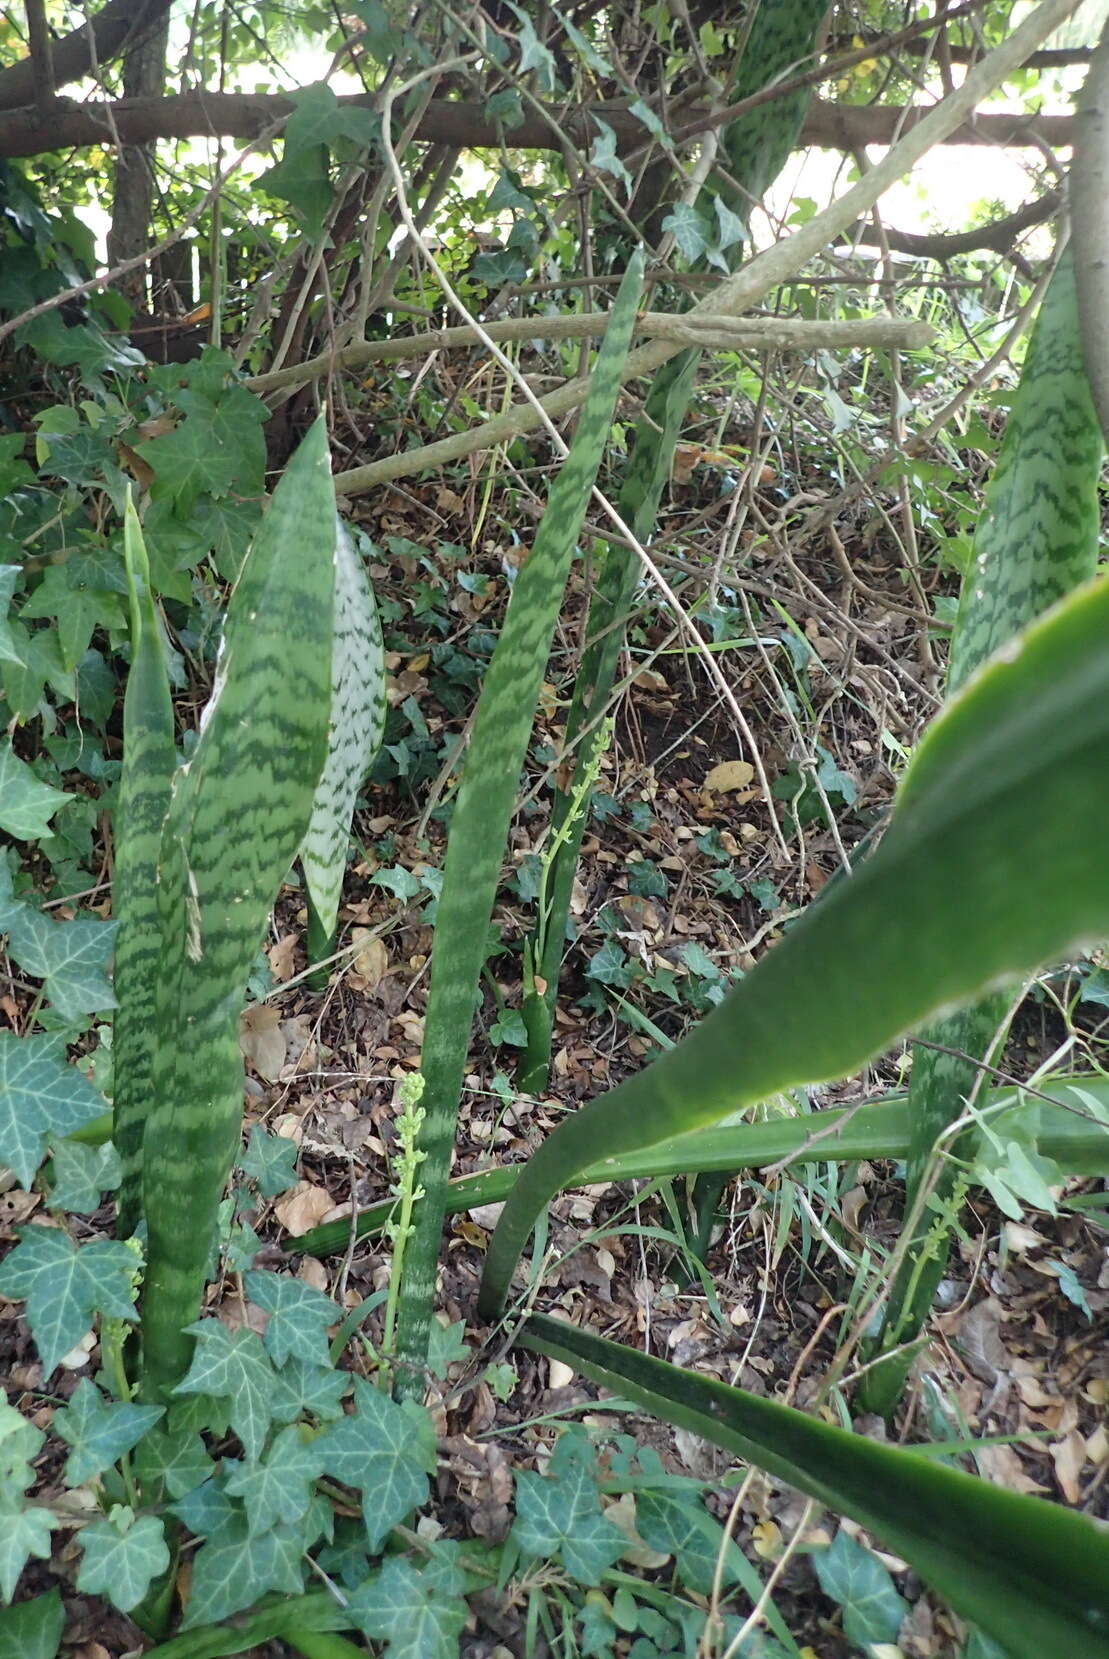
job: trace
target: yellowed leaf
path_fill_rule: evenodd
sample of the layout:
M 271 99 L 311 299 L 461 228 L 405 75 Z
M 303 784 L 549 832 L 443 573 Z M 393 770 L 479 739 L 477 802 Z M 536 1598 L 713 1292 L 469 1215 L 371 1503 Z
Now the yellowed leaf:
M 754 768 L 749 762 L 738 760 L 731 760 L 720 763 L 711 770 L 705 779 L 705 788 L 712 791 L 722 793 L 737 791 L 747 788 L 754 777 Z

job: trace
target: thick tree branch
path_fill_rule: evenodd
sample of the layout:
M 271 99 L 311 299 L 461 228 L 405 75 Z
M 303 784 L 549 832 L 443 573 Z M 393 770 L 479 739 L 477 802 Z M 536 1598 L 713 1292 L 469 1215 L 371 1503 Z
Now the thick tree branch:
M 126 43 L 147 28 L 169 9 L 171 0 L 109 0 L 108 4 L 88 23 L 52 44 L 51 55 L 55 88 L 67 85 L 87 74 L 97 64 L 102 66 L 117 57 Z M 0 71 L 0 111 L 18 110 L 25 119 L 26 109 L 35 99 L 35 68 L 30 57 Z M 37 149 L 4 151 L 0 153 L 12 156 L 41 153 L 43 147 L 41 134 Z M 89 143 L 99 141 L 87 137 L 77 142 Z M 52 132 L 50 148 L 63 147 L 54 143 Z
M 1003 43 L 969 71 L 962 85 L 913 125 L 887 153 L 842 196 L 791 235 L 772 246 L 714 288 L 686 316 L 740 316 L 760 302 L 770 290 L 791 277 L 860 218 L 936 144 L 945 141 L 969 119 L 979 101 L 1001 84 L 1075 8 L 1076 0 L 1041 0 L 1041 4 Z M 336 476 L 336 491 L 345 496 L 361 493 L 377 484 L 441 465 L 535 429 L 544 417 L 530 404 L 523 403 L 475 428 L 419 448 L 390 456 Z M 626 381 L 653 373 L 682 347 L 660 340 L 637 347 L 628 355 L 622 378 Z M 590 383 L 587 375 L 571 381 L 542 401 L 543 412 L 549 419 L 562 416 L 581 404 Z
M 123 100 L 108 104 L 94 102 L 57 111 L 45 133 L 33 108 L 12 109 L 0 115 L 0 157 L 13 158 L 93 145 L 140 145 L 159 139 L 230 135 L 243 142 L 292 112 L 294 106 L 287 96 L 196 91 L 164 98 Z M 586 149 L 598 134 L 591 117 L 594 111 L 614 129 L 619 144 L 629 150 L 643 143 L 644 128 L 623 103 L 599 103 L 571 113 L 528 114 L 520 126 L 503 133 L 479 102 L 435 100 L 421 118 L 415 136 L 418 141 L 441 143 L 456 148 L 497 148 L 503 139 L 509 149 L 559 150 L 567 137 Z M 926 117 L 929 110 L 881 106 L 844 106 L 813 100 L 803 128 L 801 143 L 850 151 L 869 145 L 887 146 Z M 1074 117 L 991 113 L 968 116 L 943 142 L 994 146 L 1067 147 L 1073 142 Z M 691 135 L 713 123 L 717 117 L 690 111 L 683 118 L 682 133 Z M 372 96 L 340 98 L 340 104 L 372 109 Z M 30 84 L 26 103 L 34 97 Z
M 638 317 L 635 330 L 642 335 L 710 349 L 763 351 L 831 349 L 923 349 L 933 341 L 936 332 L 927 323 L 882 317 L 829 322 L 782 318 L 737 318 L 695 313 L 646 313 Z M 461 325 L 387 340 L 362 342 L 245 381 L 258 396 L 294 387 L 337 370 L 360 368 L 374 362 L 391 362 L 480 343 L 478 334 L 471 326 Z M 497 341 L 579 339 L 603 336 L 611 319 L 608 312 L 573 315 L 505 319 L 482 323 L 482 334 Z
M 926 234 L 905 232 L 884 226 L 884 242 L 890 249 L 919 258 L 944 261 L 965 253 L 983 250 L 1004 254 L 1010 252 L 1017 237 L 1026 230 L 1048 220 L 1058 211 L 1062 199 L 1059 192 L 1052 190 L 1010 214 L 979 227 L 964 232 Z M 869 245 L 880 245 L 880 237 L 871 222 L 854 228 L 852 240 Z
M 47 120 L 57 99 L 52 55 L 52 41 L 46 18 L 44 0 L 25 0 L 25 5 L 31 66 L 34 83 L 36 109 L 41 120 Z

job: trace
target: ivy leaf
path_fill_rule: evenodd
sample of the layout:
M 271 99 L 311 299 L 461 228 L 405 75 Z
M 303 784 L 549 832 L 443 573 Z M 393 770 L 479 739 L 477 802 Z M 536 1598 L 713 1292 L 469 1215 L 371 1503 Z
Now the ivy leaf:
M 223 1530 L 234 1519 L 239 1517 L 239 1512 L 217 1479 L 211 1476 L 168 1507 L 183 1523 L 190 1532 L 199 1537 L 210 1538 Z
M 0 565 L 0 659 L 21 665 L 23 658 L 12 635 L 8 620 L 8 612 L 16 585 L 22 573 L 21 567 L 13 565 Z
M 63 661 L 67 668 L 75 669 L 81 660 L 97 627 L 118 628 L 124 624 L 125 614 L 120 595 L 87 586 L 87 573 L 80 563 L 67 562 L 64 566 L 52 566 L 47 569 L 40 584 L 22 609 L 23 619 L 52 618 L 56 620 Z
M 0 1400 L 0 1500 L 18 1503 L 21 1494 L 30 1486 L 35 1474 L 32 1464 L 44 1441 L 44 1434 L 4 1400 Z
M 275 1377 L 271 1392 L 271 1408 L 274 1420 L 281 1423 L 293 1422 L 305 1413 L 323 1420 L 337 1419 L 343 1415 L 341 1401 L 351 1382 L 350 1374 L 342 1371 L 311 1365 L 295 1358 L 288 1360 Z
M 243 1498 L 250 1533 L 266 1531 L 281 1523 L 292 1525 L 306 1514 L 313 1492 L 313 1486 L 321 1471 L 321 1458 L 317 1443 L 305 1439 L 301 1429 L 294 1426 L 280 1430 L 265 1458 L 256 1463 L 239 1464 L 226 1481 L 226 1493 Z
M 364 1518 L 371 1551 L 379 1548 L 392 1528 L 428 1499 L 428 1483 L 418 1446 L 414 1449 L 413 1418 L 404 1409 L 360 1377 L 354 1383 L 356 1412 L 329 1426 L 316 1441 L 322 1460 L 322 1470 L 362 1493 Z
M 290 1356 L 325 1368 L 330 1362 L 326 1330 L 340 1319 L 340 1310 L 331 1299 L 300 1280 L 266 1271 L 251 1271 L 244 1276 L 247 1297 L 270 1316 L 263 1340 L 266 1348 L 276 1365 L 281 1366 Z
M 58 922 L 26 904 L 10 915 L 7 924 L 11 954 L 26 972 L 44 980 L 44 990 L 56 1012 L 66 1024 L 77 1020 L 81 1015 L 116 1007 L 116 1000 L 105 972 L 118 924 L 87 917 Z
M 865 1649 L 871 1643 L 896 1643 L 901 1622 L 910 1609 L 894 1586 L 890 1573 L 877 1557 L 841 1528 L 831 1547 L 813 1556 L 813 1564 L 822 1590 L 843 1608 L 844 1631 L 850 1641 Z
M 22 723 L 37 715 L 45 687 L 48 683 L 64 701 L 73 701 L 76 690 L 75 675 L 63 664 L 57 632 L 49 627 L 31 631 L 18 623 L 13 631 L 22 659 L 22 664 L 7 662 L 1 664 L 4 692 L 11 710 Z M 6 798 L 5 784 L 0 781 L 0 801 Z M 30 835 L 22 835 L 20 839 L 32 839 Z
M 126 1321 L 135 1321 L 133 1276 L 137 1263 L 136 1254 L 125 1242 L 97 1239 L 78 1248 L 67 1234 L 56 1228 L 34 1225 L 17 1229 L 18 1246 L 0 1266 L 0 1295 L 27 1301 L 26 1316 L 47 1377 L 88 1331 L 97 1312 Z
M 21 1573 L 30 1556 L 48 1560 L 51 1553 L 51 1532 L 58 1523 L 49 1511 L 36 1507 L 24 1507 L 5 1498 L 0 1503 L 0 1600 L 10 1601 Z
M 573 1578 L 585 1585 L 598 1585 L 605 1569 L 617 1560 L 627 1546 L 627 1536 L 603 1515 L 595 1475 L 595 1456 L 585 1435 L 564 1435 L 551 1458 L 548 1474 L 521 1473 L 517 1478 L 517 1517 L 510 1534 L 525 1553 L 536 1557 L 559 1555 Z
M 52 1150 L 53 1184 L 49 1200 L 51 1208 L 86 1215 L 99 1208 L 103 1194 L 117 1188 L 123 1175 L 118 1155 L 110 1141 L 94 1148 L 72 1140 L 59 1139 Z
M 246 1518 L 236 1513 L 226 1525 L 211 1536 L 194 1558 L 188 1607 L 181 1629 L 188 1630 L 199 1624 L 216 1623 L 253 1604 L 269 1590 L 295 1595 L 303 1591 L 303 1545 L 300 1532 L 284 1527 L 251 1535 Z
M 13 1607 L 0 1608 L 0 1659 L 56 1659 L 65 1623 L 65 1613 L 58 1590 L 53 1590 Z
M 596 169 L 613 175 L 623 183 L 626 196 L 630 196 L 632 187 L 632 178 L 626 167 L 618 155 L 616 148 L 616 134 L 609 124 L 594 114 L 593 121 L 600 134 L 594 141 L 589 157 L 590 165 Z
M 69 798 L 65 793 L 40 782 L 29 767 L 15 755 L 10 739 L 0 746 L 0 828 L 16 840 L 30 841 L 50 833 L 49 820 Z M 23 712 L 14 699 L 9 698 L 18 712 Z
M 450 1541 L 433 1544 L 428 1560 L 418 1567 L 404 1556 L 389 1557 L 379 1571 L 359 1586 L 348 1600 L 347 1612 L 367 1637 L 386 1640 L 388 1659 L 457 1659 L 460 1635 L 469 1613 L 463 1597 L 467 1579 L 456 1558 L 461 1546 Z
M 159 1430 L 144 1436 L 134 1459 L 136 1475 L 141 1485 L 151 1487 L 160 1486 L 171 1499 L 180 1499 L 191 1493 L 211 1476 L 214 1466 L 199 1435 L 189 1430 L 175 1428 Z
M 662 229 L 671 232 L 680 251 L 687 263 L 692 264 L 705 252 L 707 244 L 703 223 L 695 208 L 690 203 L 678 202 L 662 222 Z
M 124 1506 L 115 1506 L 107 1518 L 98 1520 L 83 1528 L 80 1534 L 83 1557 L 77 1576 L 77 1587 L 88 1592 L 102 1594 L 123 1612 L 128 1612 L 144 1598 L 152 1581 L 169 1567 L 170 1553 L 165 1541 L 163 1522 L 153 1515 L 135 1516 L 132 1510 Z
M 295 1169 L 297 1144 L 287 1138 L 271 1134 L 256 1124 L 252 1130 L 247 1151 L 240 1158 L 239 1169 L 256 1183 L 263 1197 L 274 1197 L 296 1185 L 298 1179 Z
M 223 495 L 235 480 L 240 460 L 223 437 L 214 433 L 212 421 L 193 413 L 172 431 L 133 446 L 154 472 L 150 493 L 155 501 L 165 498 L 173 500 L 180 515 L 187 517 L 201 494 Z
M 71 1487 L 80 1486 L 112 1465 L 135 1446 L 143 1436 L 164 1414 L 164 1408 L 106 1400 L 89 1378 L 82 1378 L 67 1406 L 54 1414 L 53 1427 L 71 1448 L 65 1467 L 65 1482 Z
M 539 40 L 532 22 L 527 13 L 514 3 L 508 0 L 509 7 L 521 25 L 517 40 L 520 51 L 518 71 L 521 75 L 533 68 L 536 72 L 536 81 L 540 91 L 551 92 L 555 85 L 555 60 L 549 49 Z
M 9 1032 L 0 1032 L 0 1160 L 14 1172 L 24 1188 L 28 1188 L 45 1153 L 47 1137 L 65 1137 L 102 1114 L 107 1106 L 102 1096 L 81 1072 L 58 1055 L 54 1034 L 41 1033 L 20 1039 Z
M 250 1459 L 257 1459 L 261 1454 L 272 1417 L 270 1397 L 274 1381 L 273 1368 L 258 1336 L 250 1330 L 229 1331 L 218 1319 L 209 1318 L 186 1327 L 186 1333 L 196 1335 L 197 1343 L 188 1373 L 174 1391 L 177 1395 L 192 1393 L 205 1394 L 229 1401 L 231 1425 Z

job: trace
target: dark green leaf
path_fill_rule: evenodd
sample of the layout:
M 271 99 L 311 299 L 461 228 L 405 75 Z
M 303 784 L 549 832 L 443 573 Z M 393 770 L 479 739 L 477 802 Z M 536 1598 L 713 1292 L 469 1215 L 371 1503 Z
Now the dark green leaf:
M 53 1227 L 30 1226 L 17 1229 L 18 1246 L 0 1266 L 0 1294 L 27 1301 L 26 1316 L 47 1377 L 88 1331 L 96 1312 L 127 1321 L 135 1320 L 133 1277 L 138 1266 L 138 1256 L 123 1242 L 98 1238 L 78 1248 L 65 1233 Z
M 107 1400 L 88 1378 L 82 1378 L 66 1407 L 54 1414 L 53 1428 L 71 1448 L 65 1467 L 65 1481 L 71 1487 L 76 1487 L 97 1476 L 129 1452 L 163 1415 L 163 1408 Z
M 116 1506 L 107 1518 L 95 1521 L 81 1530 L 79 1539 L 83 1554 L 77 1577 L 78 1588 L 89 1592 L 102 1594 L 124 1612 L 130 1611 L 144 1598 L 153 1580 L 168 1568 L 170 1560 L 162 1520 L 152 1515 L 134 1516 L 130 1509 Z
M 852 1642 L 865 1649 L 872 1643 L 896 1643 L 903 1617 L 909 1612 L 908 1605 L 897 1592 L 888 1570 L 873 1554 L 841 1528 L 829 1549 L 814 1554 L 813 1563 L 822 1590 L 843 1608 L 845 1633 Z

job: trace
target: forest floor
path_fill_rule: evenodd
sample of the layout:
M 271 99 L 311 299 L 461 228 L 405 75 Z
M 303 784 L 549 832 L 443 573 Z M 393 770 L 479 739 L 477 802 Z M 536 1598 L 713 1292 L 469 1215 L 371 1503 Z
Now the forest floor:
M 505 948 L 491 960 L 458 1130 L 454 1174 L 523 1159 L 564 1113 L 643 1065 L 687 1028 L 815 896 L 887 811 L 902 758 L 937 705 L 943 639 L 919 601 L 957 585 L 922 553 L 920 593 L 913 593 L 879 512 L 861 509 L 798 553 L 764 544 L 718 577 L 719 660 L 750 726 L 774 800 L 766 802 L 729 712 L 653 597 L 643 591 L 573 901 L 576 938 L 567 951 L 549 1091 L 534 1101 L 514 1094 L 520 954 L 545 822 L 545 787 L 568 705 L 590 574 L 580 563 L 558 636 L 515 834 L 515 876 L 504 883 L 495 920 Z M 443 832 L 433 808 L 450 794 L 476 673 L 530 529 L 520 480 L 475 468 L 470 482 L 407 484 L 355 505 L 352 517 L 372 536 L 391 667 L 389 759 L 364 794 L 341 918 L 349 951 L 322 996 L 305 988 L 304 913 L 294 888 L 283 893 L 266 947 L 269 983 L 243 1020 L 248 1118 L 298 1143 L 300 1184 L 253 1215 L 271 1262 L 282 1253 L 302 1279 L 350 1304 L 388 1282 L 388 1248 L 369 1238 L 324 1261 L 296 1252 L 302 1234 L 389 1194 L 397 1080 L 418 1065 L 434 932 L 421 870 L 441 864 Z M 891 1165 L 865 1163 L 751 1174 L 733 1184 L 707 1262 L 716 1300 L 685 1280 L 669 1213 L 659 1196 L 610 1185 L 567 1194 L 552 1205 L 543 1303 L 613 1338 L 805 1408 L 820 1408 L 825 1374 L 853 1333 L 861 1266 L 895 1241 L 904 1186 Z M 1104 1347 L 1109 1291 L 1104 1231 L 1071 1213 L 1006 1220 L 978 1193 L 967 1208 L 928 1349 L 891 1436 L 908 1441 L 990 1436 L 972 1462 L 984 1478 L 1097 1514 L 1109 1513 Z M 441 1457 L 434 1514 L 450 1536 L 502 1537 L 511 1520 L 513 1474 L 534 1466 L 562 1422 L 612 1423 L 592 1385 L 529 1353 L 477 1355 L 479 1331 L 447 1362 L 434 1407 Z M 788 493 L 833 491 L 826 478 L 761 476 L 757 487 L 693 453 L 670 489 L 659 540 L 669 577 L 712 585 L 712 555 L 736 486 L 776 514 Z M 803 1543 L 829 1539 L 836 1523 L 772 1480 L 758 1475 L 743 1487 L 734 1533 L 764 1576 L 803 1526 Z M 799 1645 L 821 1659 L 854 1653 L 803 1549 L 776 1581 L 775 1601 Z M 448 1323 L 469 1319 L 493 1213 L 486 1208 L 447 1223 L 438 1306 Z M 726 1454 L 642 1417 L 619 1422 L 657 1450 L 670 1470 L 702 1479 L 722 1520 L 737 1497 Z M 894 1556 L 882 1555 L 912 1609 L 899 1638 L 904 1659 L 956 1653 L 952 1618 Z M 1023 1004 L 1003 1064 L 1028 1077 L 1066 1034 L 1056 1001 L 1044 994 Z M 73 1659 L 117 1659 L 134 1646 L 134 1628 L 74 1595 L 64 1652 Z M 524 1603 L 505 1598 L 484 1606 L 462 1647 L 471 1659 L 524 1652 Z M 909 1056 L 898 1050 L 837 1089 L 808 1091 L 801 1108 L 885 1093 L 904 1085 Z M 16 1307 L 6 1306 L 0 1338 L 9 1389 L 40 1394 L 44 1383 Z M 36 1197 L 11 1189 L 0 1201 L 0 1238 L 34 1211 Z M 255 1317 L 232 1277 L 217 1291 L 220 1316 L 233 1323 Z M 43 1397 L 42 1425 L 84 1372 L 72 1370 Z M 111 1228 L 107 1207 L 90 1226 Z

